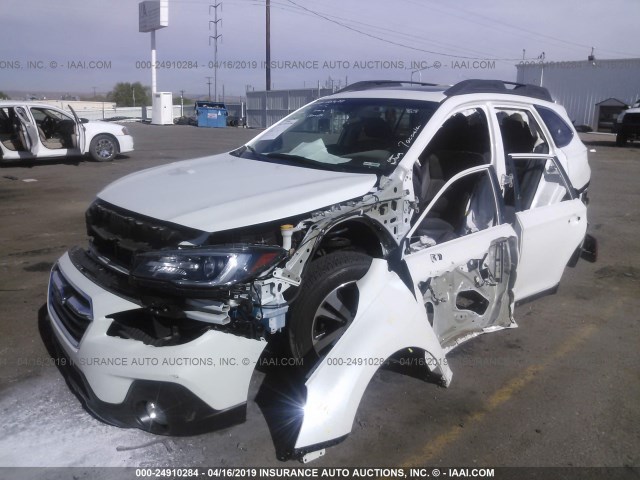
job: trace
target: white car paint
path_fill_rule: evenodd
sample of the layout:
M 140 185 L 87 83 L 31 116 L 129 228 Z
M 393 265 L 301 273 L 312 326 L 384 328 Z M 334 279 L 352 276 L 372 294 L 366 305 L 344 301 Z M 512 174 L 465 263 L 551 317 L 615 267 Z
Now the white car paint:
M 586 205 L 575 196 L 574 187 L 586 187 L 590 175 L 585 148 L 576 135 L 565 148 L 557 148 L 549 140 L 549 153 L 523 155 L 550 162 L 537 187 L 531 209 L 513 214 L 513 224 L 502 217 L 508 184 L 505 154 L 494 106 L 528 110 L 540 122 L 530 100 L 511 94 L 469 94 L 447 97 L 441 92 L 377 89 L 338 94 L 332 97 L 337 102 L 350 98 L 420 99 L 442 103 L 388 176 L 320 170 L 257 160 L 226 154 L 171 164 L 132 174 L 106 187 L 98 196 L 99 200 L 132 212 L 132 218 L 122 217 L 117 220 L 135 223 L 134 214 L 206 232 L 231 231 L 301 215 L 302 221 L 286 230 L 299 235 L 296 248 L 287 243 L 288 258 L 263 277 L 255 280 L 250 287 L 258 292 L 260 316 L 287 303 L 282 292 L 304 284 L 304 270 L 325 232 L 339 229 L 350 221 L 372 221 L 388 242 L 357 285 L 359 293 L 356 318 L 326 356 L 322 357 L 306 382 L 306 405 L 297 405 L 303 418 L 293 449 L 306 454 L 322 449 L 322 445 L 350 433 L 360 400 L 375 371 L 394 354 L 408 348 L 424 350 L 425 364 L 447 386 L 453 375 L 446 362 L 446 354 L 461 343 L 479 334 L 517 326 L 512 315 L 515 302 L 556 287 L 570 257 L 579 249 L 586 232 Z M 70 356 L 117 353 L 128 358 L 144 354 L 161 360 L 171 353 L 194 357 L 207 353 L 249 358 L 253 363 L 235 372 L 180 369 L 82 369 L 101 399 L 117 403 L 134 378 L 179 382 L 218 410 L 244 402 L 253 367 L 265 343 L 216 329 L 180 347 L 153 347 L 106 335 L 110 314 L 134 308 L 87 277 L 65 256 L 57 263 L 63 275 L 91 300 L 95 317 L 77 346 L 66 337 L 50 307 L 59 341 Z M 473 107 L 487 116 L 491 163 L 460 171 L 449 179 L 425 209 L 418 207 L 413 182 L 417 160 L 449 117 Z M 492 197 L 479 204 L 485 209 L 494 208 L 494 220 L 487 227 L 469 230 L 446 242 L 417 244 L 418 228 L 451 186 L 470 175 L 487 175 Z M 489 306 L 480 312 L 457 305 L 460 292 L 485 291 Z M 289 116 L 257 137 L 256 141 L 273 139 L 292 124 Z M 566 120 L 563 108 L 537 98 L 536 103 L 549 108 Z M 475 189 L 469 193 L 464 218 L 471 216 Z
M 140 307 L 100 288 L 86 279 L 73 265 L 66 254 L 58 261 L 67 281 L 91 298 L 93 319 L 78 346 L 66 336 L 63 327 L 54 310 L 49 305 L 49 312 L 54 331 L 68 358 L 84 375 L 95 393 L 102 401 L 115 404 L 123 402 L 134 380 L 148 380 L 171 381 L 187 388 L 216 410 L 224 410 L 245 403 L 252 372 L 259 357 L 266 345 L 264 341 L 253 340 L 214 331 L 210 331 L 189 344 L 159 348 L 149 345 L 140 345 L 138 341 L 113 337 L 105 334 L 111 323 L 108 315 Z M 106 370 L 96 359 L 111 361 L 115 364 Z M 185 363 L 184 359 L 212 359 L 212 362 Z M 228 363 L 221 363 L 221 359 L 227 359 Z
M 357 283 L 360 295 L 358 312 L 350 327 L 318 366 L 306 383 L 307 393 L 303 422 L 295 444 L 295 448 L 305 448 L 333 440 L 350 433 L 356 412 L 366 388 L 376 371 L 391 355 L 405 348 L 416 348 L 425 350 L 425 363 L 443 379 L 443 384 L 447 385 L 452 377 L 445 354 L 426 317 L 424 307 L 384 260 L 374 259 L 368 273 Z
M 376 184 L 376 176 L 360 174 L 326 171 L 245 159 L 226 154 L 174 163 L 131 174 L 111 184 L 99 193 L 98 197 L 114 205 L 126 208 L 136 205 L 136 210 L 145 215 L 208 232 L 221 231 L 281 219 L 308 212 L 365 195 Z

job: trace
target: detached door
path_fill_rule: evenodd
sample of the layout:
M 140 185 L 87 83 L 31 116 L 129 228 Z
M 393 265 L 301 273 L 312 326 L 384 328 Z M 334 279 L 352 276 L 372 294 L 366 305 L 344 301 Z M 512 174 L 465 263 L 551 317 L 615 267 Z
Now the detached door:
M 519 256 L 516 282 L 514 288 L 515 301 L 520 301 L 530 297 L 553 292 L 559 283 L 565 268 L 574 253 L 583 241 L 587 227 L 586 206 L 576 195 L 564 171 L 556 158 L 548 155 L 522 154 L 510 154 L 507 163 L 512 175 L 513 185 L 511 192 L 505 192 L 507 203 L 512 203 L 515 213 L 514 226 L 519 238 Z

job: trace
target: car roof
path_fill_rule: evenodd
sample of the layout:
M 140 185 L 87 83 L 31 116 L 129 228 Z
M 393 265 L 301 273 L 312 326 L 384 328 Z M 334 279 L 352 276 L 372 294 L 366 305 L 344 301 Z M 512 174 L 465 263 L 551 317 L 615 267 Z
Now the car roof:
M 471 79 L 462 81 L 454 85 L 442 85 L 420 82 L 389 80 L 380 80 L 356 82 L 338 91 L 330 97 L 347 98 L 359 97 L 364 98 L 390 98 L 419 99 L 439 102 L 447 98 L 457 96 L 479 94 L 484 95 L 488 98 L 505 95 L 521 97 L 526 97 L 531 101 L 535 100 L 547 102 L 554 102 L 548 90 L 541 86 L 497 80 Z
M 54 105 L 38 102 L 31 101 L 11 100 L 0 100 L 0 107 L 24 106 L 29 107 L 46 107 L 60 110 L 60 108 Z

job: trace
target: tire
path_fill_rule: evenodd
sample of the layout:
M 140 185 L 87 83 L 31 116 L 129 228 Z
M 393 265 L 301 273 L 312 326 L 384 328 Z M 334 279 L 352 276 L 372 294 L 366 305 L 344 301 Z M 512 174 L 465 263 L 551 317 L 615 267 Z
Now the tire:
M 626 145 L 627 141 L 627 135 L 620 133 L 619 132 L 616 136 L 616 145 L 620 147 L 622 147 Z
M 93 138 L 90 145 L 90 154 L 95 161 L 102 162 L 112 161 L 118 153 L 118 143 L 112 136 L 101 134 Z
M 358 295 L 356 281 L 361 279 L 370 268 L 372 258 L 364 254 L 350 251 L 340 251 L 321 257 L 310 264 L 304 278 L 300 293 L 291 308 L 288 330 L 290 348 L 294 357 L 303 360 L 305 369 L 310 369 L 329 351 L 350 325 L 357 311 Z

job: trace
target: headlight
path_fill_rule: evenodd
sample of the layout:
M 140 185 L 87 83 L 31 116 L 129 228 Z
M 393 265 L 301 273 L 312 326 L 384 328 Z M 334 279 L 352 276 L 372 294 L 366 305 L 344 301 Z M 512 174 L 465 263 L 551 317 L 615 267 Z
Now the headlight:
M 126 127 L 122 127 L 122 131 L 123 135 L 128 135 L 130 134 L 128 128 Z
M 252 245 L 250 246 L 220 246 L 204 248 L 189 248 L 173 250 L 167 250 L 143 253 L 136 256 L 131 274 L 135 283 L 151 286 L 166 283 L 179 287 L 190 287 L 201 288 L 226 286 L 245 282 L 259 276 L 277 263 L 287 255 L 281 247 Z

